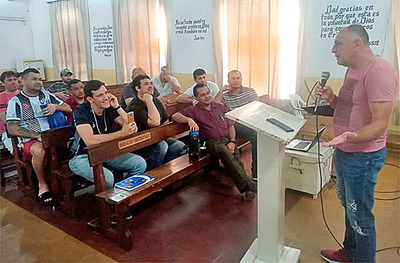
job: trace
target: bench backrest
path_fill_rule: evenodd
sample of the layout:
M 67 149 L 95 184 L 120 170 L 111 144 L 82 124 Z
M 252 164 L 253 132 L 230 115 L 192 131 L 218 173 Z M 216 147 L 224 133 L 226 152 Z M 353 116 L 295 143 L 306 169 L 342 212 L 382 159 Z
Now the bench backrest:
M 58 158 L 57 151 L 57 147 L 65 149 L 67 152 L 67 146 L 70 136 L 71 126 L 66 126 L 53 129 L 48 130 L 41 133 L 42 144 L 44 149 L 48 151 L 48 155 L 49 162 L 50 172 L 56 170 L 60 165 Z
M 96 193 L 99 193 L 107 189 L 102 163 L 106 161 L 122 155 L 148 146 L 189 130 L 188 124 L 180 124 L 172 122 L 147 130 L 125 137 L 106 142 L 92 147 L 88 147 L 88 152 L 90 164 L 93 168 L 95 188 Z
M 169 122 L 158 127 L 153 128 L 125 137 L 117 139 L 94 146 L 89 148 L 89 155 L 90 165 L 93 167 L 97 165 L 101 164 L 106 161 L 117 157 L 124 154 L 143 148 L 189 130 L 188 124 L 181 124 L 173 122 Z
M 120 101 L 122 97 L 122 92 L 123 88 L 129 83 L 123 83 L 125 84 L 108 85 L 106 87 L 108 91 L 112 94 L 117 97 L 118 101 Z

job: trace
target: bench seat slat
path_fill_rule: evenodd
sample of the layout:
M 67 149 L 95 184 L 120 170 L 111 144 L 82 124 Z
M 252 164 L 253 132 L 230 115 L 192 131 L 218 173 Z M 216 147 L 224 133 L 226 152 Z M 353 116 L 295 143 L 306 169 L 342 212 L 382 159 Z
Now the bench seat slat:
M 155 192 L 161 191 L 164 187 L 202 168 L 211 162 L 211 155 L 209 154 L 193 162 L 189 161 L 188 153 L 171 161 L 159 167 L 145 173 L 152 176 L 156 179 L 131 191 L 129 191 L 117 188 L 109 189 L 98 194 L 97 197 L 104 199 L 111 203 L 118 204 L 125 202 L 129 202 L 129 207 Z

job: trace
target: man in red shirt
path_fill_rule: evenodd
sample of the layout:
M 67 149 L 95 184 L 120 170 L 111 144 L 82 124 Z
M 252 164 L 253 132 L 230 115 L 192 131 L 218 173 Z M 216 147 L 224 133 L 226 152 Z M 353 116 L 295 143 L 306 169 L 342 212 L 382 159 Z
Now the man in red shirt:
M 73 79 L 68 82 L 69 93 L 71 96 L 64 102 L 71 106 L 72 111 L 80 104 L 86 102 L 86 98 L 84 92 L 84 86 L 82 82 L 78 79 Z M 71 123 L 73 121 L 73 117 L 72 113 L 67 117 L 67 121 Z
M 0 79 L 5 88 L 5 91 L 0 93 L 0 132 L 2 141 L 8 150 L 12 153 L 12 147 L 11 140 L 7 136 L 7 134 L 5 130 L 6 112 L 9 100 L 16 95 L 20 93 L 20 91 L 18 88 L 18 82 L 16 74 L 14 71 L 6 71 L 1 74 Z
M 221 159 L 224 166 L 227 171 L 227 175 L 231 177 L 234 183 L 240 192 L 244 194 L 244 200 L 249 201 L 255 199 L 256 186 L 254 182 L 247 176 L 235 141 L 236 137 L 234 122 L 225 118 L 225 113 L 229 110 L 223 105 L 212 101 L 212 97 L 209 88 L 204 84 L 196 84 L 193 89 L 193 93 L 198 103 L 183 110 L 182 112 L 176 113 L 172 116 L 172 120 L 181 123 L 188 123 L 191 131 L 195 131 L 199 130 L 200 138 L 206 141 L 207 147 L 214 156 Z

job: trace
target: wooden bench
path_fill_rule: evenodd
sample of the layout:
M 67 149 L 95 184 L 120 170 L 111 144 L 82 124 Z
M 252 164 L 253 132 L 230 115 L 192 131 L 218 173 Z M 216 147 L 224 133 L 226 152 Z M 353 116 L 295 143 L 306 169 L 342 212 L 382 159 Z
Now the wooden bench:
M 90 164 L 93 168 L 95 187 L 101 210 L 100 219 L 96 219 L 89 222 L 89 226 L 97 226 L 100 233 L 117 243 L 123 248 L 127 250 L 131 248 L 130 232 L 124 216 L 131 206 L 155 192 L 159 191 L 166 186 L 202 168 L 211 162 L 210 154 L 194 162 L 190 162 L 187 155 L 182 156 L 167 163 L 147 173 L 155 177 L 155 180 L 133 191 L 126 191 L 114 188 L 107 190 L 104 176 L 102 163 L 108 160 L 116 157 L 145 147 L 166 139 L 172 137 L 177 134 L 181 134 L 189 130 L 188 125 L 171 122 L 158 127 L 143 131 L 134 135 L 112 141 L 93 147 L 89 147 L 89 156 Z M 116 229 L 111 227 L 111 222 L 112 210 L 110 205 L 114 206 L 117 224 Z M 121 196 L 121 191 L 124 192 Z
M 53 192 L 60 204 L 62 211 L 66 213 L 70 217 L 75 217 L 76 211 L 76 204 L 74 194 L 76 181 L 80 178 L 70 170 L 68 164 L 68 144 L 70 137 L 71 125 L 58 128 L 48 130 L 41 133 L 43 147 L 47 150 L 48 158 L 48 170 L 47 172 L 50 176 L 51 188 Z M 60 159 L 59 153 L 62 153 L 61 160 Z
M 3 142 L 0 141 L 0 181 L 2 183 L 0 183 L 2 187 L 5 186 L 5 179 L 6 171 L 10 172 L 16 169 L 16 167 L 13 155 L 10 153 L 3 143 Z
M 107 85 L 106 87 L 108 91 L 109 92 L 115 96 L 117 97 L 118 101 L 120 101 L 122 97 L 122 92 L 123 88 L 129 83 L 125 83 L 123 84 Z
M 93 168 L 95 185 L 97 196 L 100 203 L 101 212 L 100 217 L 95 219 L 88 223 L 89 227 L 96 229 L 107 238 L 119 244 L 120 247 L 126 250 L 131 250 L 131 234 L 127 220 L 125 218 L 125 213 L 133 206 L 150 195 L 159 191 L 179 180 L 197 171 L 213 164 L 213 159 L 210 153 L 194 161 L 189 160 L 188 153 L 146 173 L 154 177 L 154 180 L 132 191 L 128 191 L 116 188 L 110 189 L 106 189 L 106 184 L 103 172 L 102 163 L 110 159 L 142 148 L 188 130 L 187 124 L 169 123 L 168 124 L 141 132 L 129 137 L 111 141 L 98 146 L 89 148 L 89 156 L 90 164 Z M 116 228 L 112 228 L 111 221 L 114 207 L 116 222 Z M 249 142 L 240 140 L 237 146 L 241 148 L 249 144 Z
M 23 157 L 22 151 L 18 146 L 18 138 L 14 136 L 13 136 L 8 133 L 8 137 L 11 138 L 13 150 L 13 154 L 15 162 L 19 180 L 18 183 L 18 189 L 23 192 L 26 192 L 31 196 L 35 198 L 36 196 L 36 187 L 33 180 L 34 171 L 30 160 L 26 161 Z

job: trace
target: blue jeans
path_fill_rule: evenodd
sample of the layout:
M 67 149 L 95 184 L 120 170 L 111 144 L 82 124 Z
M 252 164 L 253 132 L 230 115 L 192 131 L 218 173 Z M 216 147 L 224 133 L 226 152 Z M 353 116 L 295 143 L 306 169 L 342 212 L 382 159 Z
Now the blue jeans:
M 147 164 L 147 170 L 151 170 L 182 155 L 186 154 L 186 148 L 184 143 L 180 141 L 175 139 L 170 138 L 160 142 L 144 148 L 134 152 L 141 156 L 146 160 Z
M 368 153 L 360 152 L 349 153 L 336 149 L 334 153 L 335 166 L 337 173 L 337 193 L 342 205 L 345 209 L 345 223 L 346 227 L 344 245 L 346 257 L 356 262 L 376 262 L 376 234 L 374 217 L 372 210 L 374 203 L 374 191 L 377 180 L 377 175 L 384 164 L 386 159 L 386 146 L 380 150 Z
M 108 189 L 113 188 L 114 184 L 114 174 L 108 169 L 123 171 L 127 171 L 127 173 L 124 173 L 124 179 L 132 175 L 144 172 L 146 168 L 146 164 L 145 160 L 141 157 L 132 153 L 128 153 L 123 155 L 105 162 L 103 164 L 103 169 L 106 182 Z M 88 154 L 82 154 L 84 155 L 79 155 L 69 160 L 69 167 L 73 173 L 83 177 L 89 181 L 94 182 L 93 169 L 89 163 Z

